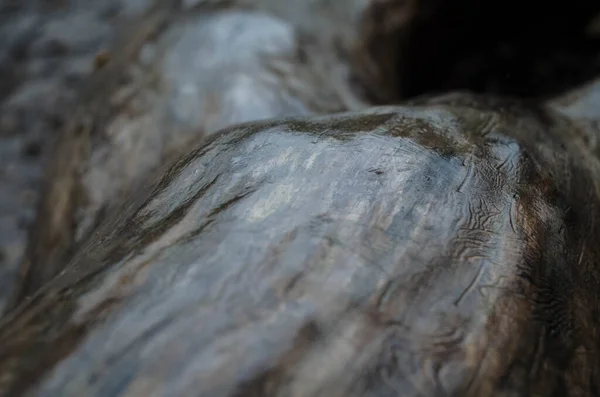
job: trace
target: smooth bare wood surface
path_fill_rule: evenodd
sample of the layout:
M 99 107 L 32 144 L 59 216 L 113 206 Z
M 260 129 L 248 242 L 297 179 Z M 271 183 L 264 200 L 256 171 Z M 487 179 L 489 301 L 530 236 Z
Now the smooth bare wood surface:
M 400 396 L 590 396 L 599 393 L 598 376 L 599 221 L 597 130 L 593 123 L 566 118 L 561 111 L 542 105 L 456 94 L 428 100 L 428 104 L 378 108 L 350 114 L 246 124 L 218 133 L 179 160 L 106 219 L 84 243 L 64 271 L 0 323 L 0 394 L 8 396 Z
M 19 287 L 13 297 L 11 307 L 33 293 L 60 272 L 79 244 L 114 205 L 118 204 L 148 174 L 201 138 L 230 125 L 254 120 L 328 113 L 360 108 L 365 105 L 352 91 L 348 81 L 349 66 L 334 54 L 332 41 L 345 35 L 350 21 L 358 26 L 361 9 L 356 4 L 350 9 L 337 8 L 314 21 L 308 17 L 317 12 L 298 1 L 296 15 L 267 0 L 234 6 L 218 1 L 213 4 L 181 5 L 176 2 L 158 1 L 116 36 L 114 48 L 106 53 L 99 68 L 86 84 L 50 156 L 36 217 L 20 272 Z M 305 31 L 310 27 L 319 28 L 324 37 Z M 328 7 L 318 2 L 313 5 L 319 10 Z M 333 23 L 340 18 L 347 24 Z

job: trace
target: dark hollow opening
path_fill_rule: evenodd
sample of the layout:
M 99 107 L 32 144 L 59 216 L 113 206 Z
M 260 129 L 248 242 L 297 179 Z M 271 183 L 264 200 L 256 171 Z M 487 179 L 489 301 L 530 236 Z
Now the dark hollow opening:
M 543 0 L 518 1 L 514 0 L 441 0 L 436 2 L 431 12 L 414 19 L 410 28 L 408 40 L 402 42 L 400 52 L 402 65 L 397 68 L 400 74 L 398 92 L 399 98 L 408 98 L 420 95 L 460 90 L 515 96 L 526 98 L 555 95 L 583 83 L 600 74 L 600 0 L 547 1 Z

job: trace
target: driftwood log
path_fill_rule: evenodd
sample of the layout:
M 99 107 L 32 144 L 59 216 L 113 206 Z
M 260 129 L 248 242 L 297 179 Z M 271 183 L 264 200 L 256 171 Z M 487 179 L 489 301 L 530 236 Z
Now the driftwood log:
M 599 368 L 600 231 L 598 94 L 599 84 L 547 104 L 455 94 L 396 107 L 384 107 L 329 116 L 266 121 L 235 126 L 212 135 L 131 196 L 97 226 L 60 274 L 5 317 L 0 324 L 0 394 L 4 396 L 299 396 L 592 396 L 600 393 Z
M 5 291 L 14 289 L 7 307 L 13 308 L 60 272 L 82 242 L 104 217 L 149 173 L 204 137 L 229 125 L 262 119 L 325 114 L 365 108 L 368 94 L 353 79 L 369 82 L 370 89 L 386 95 L 380 78 L 394 74 L 380 69 L 383 48 L 373 47 L 372 42 L 383 44 L 390 31 L 406 23 L 415 12 L 415 2 L 377 1 L 368 4 L 362 1 L 296 0 L 283 3 L 279 0 L 199 1 L 157 1 L 145 13 L 125 20 L 111 50 L 99 54 L 96 60 L 97 67 L 68 113 L 47 165 L 36 216 L 16 283 L 0 275 L 0 280 L 16 287 L 0 289 L 0 314 Z

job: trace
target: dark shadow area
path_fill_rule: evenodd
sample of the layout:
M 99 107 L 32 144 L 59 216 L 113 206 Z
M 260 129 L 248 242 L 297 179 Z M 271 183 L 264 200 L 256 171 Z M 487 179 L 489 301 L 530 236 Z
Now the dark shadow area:
M 565 2 L 498 0 L 440 0 L 426 14 L 414 18 L 409 29 L 410 37 L 399 44 L 403 65 L 399 67 L 398 94 L 399 98 L 410 98 L 418 95 L 460 90 L 507 95 L 528 98 L 555 95 L 580 84 L 600 74 L 600 26 L 600 4 L 599 0 L 576 0 Z

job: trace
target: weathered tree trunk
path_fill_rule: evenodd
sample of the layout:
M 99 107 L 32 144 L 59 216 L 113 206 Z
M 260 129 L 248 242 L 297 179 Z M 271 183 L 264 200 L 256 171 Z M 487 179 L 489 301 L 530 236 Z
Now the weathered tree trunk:
M 65 270 L 0 323 L 0 394 L 8 396 L 334 396 L 588 396 L 600 393 L 597 381 L 600 359 L 596 351 L 599 341 L 600 253 L 598 129 L 582 105 L 594 98 L 588 91 L 574 104 L 558 100 L 549 106 L 455 94 L 411 106 L 378 108 L 349 114 L 246 124 L 215 134 L 167 169 L 104 220 L 81 246 Z

